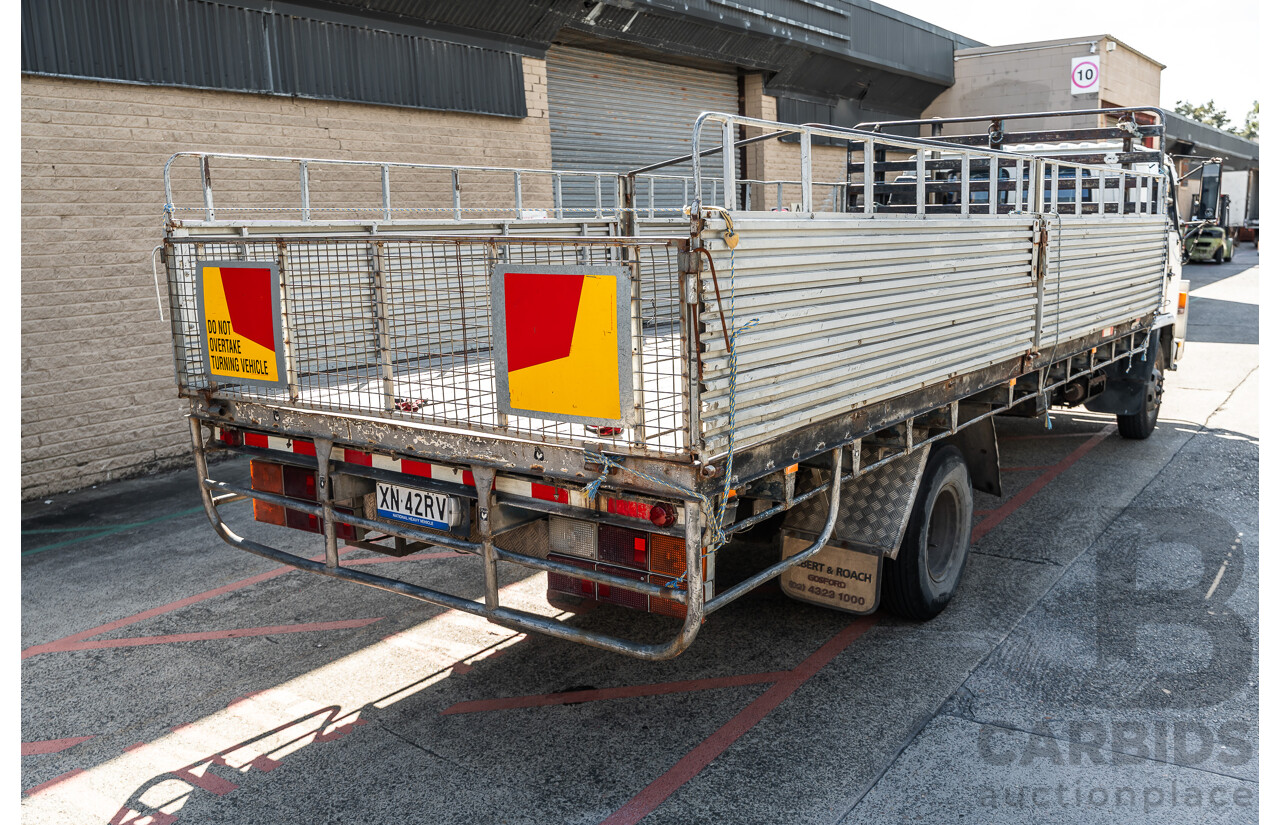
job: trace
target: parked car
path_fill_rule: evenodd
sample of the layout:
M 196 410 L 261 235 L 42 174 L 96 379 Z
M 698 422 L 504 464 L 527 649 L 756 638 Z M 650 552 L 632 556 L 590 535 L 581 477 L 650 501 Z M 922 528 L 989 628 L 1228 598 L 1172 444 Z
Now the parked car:
M 1211 262 L 1218 264 L 1232 260 L 1234 249 L 1234 242 L 1223 228 L 1216 226 L 1203 226 L 1190 231 L 1184 236 L 1183 247 L 1185 260 L 1195 262 Z

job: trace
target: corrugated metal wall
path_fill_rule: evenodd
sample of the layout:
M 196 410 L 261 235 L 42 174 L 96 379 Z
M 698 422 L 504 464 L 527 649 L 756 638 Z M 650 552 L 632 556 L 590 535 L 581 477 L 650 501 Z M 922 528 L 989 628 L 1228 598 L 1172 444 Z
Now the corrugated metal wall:
M 526 117 L 522 63 L 519 54 L 383 29 L 195 0 L 23 0 L 22 11 L 21 65 L 24 72 L 69 77 L 285 95 L 517 117 Z
M 553 167 L 562 170 L 622 172 L 691 151 L 692 124 L 701 111 L 738 112 L 737 74 L 712 72 L 575 48 L 556 46 L 547 52 L 548 98 Z M 595 209 L 594 182 L 564 178 L 565 206 L 581 209 Z M 656 190 L 658 208 L 683 206 L 681 185 L 673 182 Z M 721 177 L 721 162 L 717 155 L 703 161 L 704 174 Z M 616 201 L 615 182 L 605 177 L 602 189 L 606 208 Z M 691 175 L 690 163 L 664 170 L 661 174 Z M 718 145 L 718 137 L 710 127 L 706 133 L 710 145 Z M 647 190 L 641 189 L 640 198 L 647 205 Z

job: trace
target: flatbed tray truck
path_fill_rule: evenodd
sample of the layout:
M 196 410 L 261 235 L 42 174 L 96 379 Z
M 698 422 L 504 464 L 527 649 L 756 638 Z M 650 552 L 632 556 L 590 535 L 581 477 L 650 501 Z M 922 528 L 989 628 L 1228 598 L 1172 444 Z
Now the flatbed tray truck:
M 957 590 L 969 548 L 975 490 L 1001 493 L 994 415 L 1045 416 L 1052 405 L 1116 413 L 1120 435 L 1144 440 L 1156 426 L 1165 369 L 1175 369 L 1185 341 L 1186 297 L 1160 110 L 1114 109 L 1118 126 L 1093 129 L 1009 132 L 1019 119 L 1079 116 L 1058 112 L 833 127 L 704 112 L 694 123 L 690 155 L 622 174 L 181 152 L 165 164 L 166 230 L 161 250 L 178 388 L 190 405 L 189 422 L 201 494 L 212 527 L 230 545 L 300 569 L 381 589 L 506 625 L 651 660 L 674 658 L 692 643 L 706 617 L 775 576 L 791 597 L 859 614 L 884 607 L 919 620 L 938 614 Z M 644 643 L 502 603 L 498 569 L 508 564 L 547 573 L 549 601 L 564 608 L 604 602 L 670 617 L 670 638 Z M 344 565 L 344 546 L 400 557 L 430 545 L 473 556 L 484 572 L 484 598 L 476 600 Z M 780 523 L 781 557 L 738 582 L 719 583 L 715 563 L 736 533 Z M 324 557 L 307 558 L 232 531 L 221 515 L 226 503 L 252 499 L 254 521 L 317 533 Z M 787 181 L 742 180 L 735 163 L 744 144 L 786 137 L 798 142 L 799 176 Z M 1151 138 L 1157 149 L 1075 155 L 1019 153 L 1017 145 Z M 848 146 L 847 180 L 815 182 L 812 144 L 819 137 Z M 216 480 L 211 457 L 229 452 L 250 457 L 249 487 Z M 928 139 L 886 135 L 883 128 L 927 125 L 935 130 Z M 986 134 L 941 136 L 950 123 L 990 123 Z M 799 211 L 778 209 L 785 191 L 798 194 Z

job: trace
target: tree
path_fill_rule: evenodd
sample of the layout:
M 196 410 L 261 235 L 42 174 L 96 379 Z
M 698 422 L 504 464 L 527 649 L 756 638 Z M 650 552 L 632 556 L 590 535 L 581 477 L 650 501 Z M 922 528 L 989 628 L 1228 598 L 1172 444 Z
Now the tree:
M 1259 102 L 1255 99 L 1251 111 L 1245 115 L 1244 128 L 1238 131 L 1241 136 L 1254 141 L 1259 141 Z
M 1212 98 L 1206 104 L 1194 105 L 1186 101 L 1178 101 L 1175 109 L 1176 113 L 1217 128 L 1231 131 L 1227 113 L 1217 108 Z

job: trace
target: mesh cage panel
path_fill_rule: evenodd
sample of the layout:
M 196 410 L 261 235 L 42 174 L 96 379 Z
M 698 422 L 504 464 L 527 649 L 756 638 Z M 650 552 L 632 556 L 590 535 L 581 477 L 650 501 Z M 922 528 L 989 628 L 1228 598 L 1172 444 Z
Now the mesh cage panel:
M 345 413 L 482 431 L 577 446 L 587 440 L 621 451 L 680 453 L 688 450 L 688 383 L 677 246 L 667 239 L 576 240 L 530 239 L 341 238 L 325 237 L 266 241 L 170 240 L 167 267 L 177 381 L 187 395 L 209 391 L 218 397 L 334 413 Z M 634 374 L 636 425 L 616 431 L 498 411 L 489 279 L 496 265 L 613 265 L 630 264 L 634 280 L 631 321 L 637 349 Z M 215 383 L 204 369 L 196 294 L 196 261 L 277 262 L 281 274 L 283 331 L 288 358 L 288 387 L 277 388 Z

